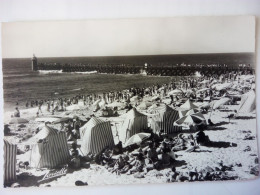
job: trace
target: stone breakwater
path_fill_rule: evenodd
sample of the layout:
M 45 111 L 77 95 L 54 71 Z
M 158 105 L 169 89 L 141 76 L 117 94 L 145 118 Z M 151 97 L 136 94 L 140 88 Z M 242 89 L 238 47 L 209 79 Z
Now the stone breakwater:
M 219 75 L 228 73 L 233 72 L 235 73 L 242 72 L 242 74 L 251 74 L 255 71 L 250 67 L 229 67 L 225 65 L 186 65 L 186 64 L 178 66 L 163 65 L 159 66 L 147 65 L 141 66 L 143 65 L 131 65 L 119 64 L 121 65 L 115 64 L 104 65 L 96 64 L 73 64 L 47 63 L 39 63 L 33 67 L 35 71 L 40 70 L 47 70 L 67 72 L 94 72 L 98 73 L 117 74 L 145 74 L 149 75 L 172 76 L 188 76 L 195 75 L 196 72 L 198 72 L 202 75 L 206 76 Z

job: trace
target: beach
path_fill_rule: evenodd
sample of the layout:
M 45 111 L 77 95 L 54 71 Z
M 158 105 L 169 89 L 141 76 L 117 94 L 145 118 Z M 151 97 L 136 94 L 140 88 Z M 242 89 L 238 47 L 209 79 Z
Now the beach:
M 203 113 L 206 122 L 206 126 L 203 131 L 210 139 L 211 145 L 199 145 L 198 149 L 190 151 L 184 150 L 175 151 L 176 158 L 171 167 L 163 168 L 159 170 L 153 169 L 146 173 L 137 174 L 118 174 L 110 172 L 107 168 L 94 162 L 90 162 L 89 168 L 81 168 L 77 170 L 70 169 L 65 175 L 39 183 L 37 181 L 50 171 L 47 169 L 40 169 L 19 167 L 17 170 L 18 183 L 25 187 L 34 186 L 75 186 L 75 182 L 79 180 L 85 182 L 89 185 L 130 184 L 153 183 L 180 182 L 183 180 L 172 180 L 172 166 L 174 166 L 177 172 L 184 177 L 188 178 L 191 171 L 196 173 L 205 171 L 214 173 L 221 172 L 221 178 L 215 180 L 240 180 L 253 179 L 257 177 L 259 171 L 257 143 L 256 116 L 255 111 L 246 113 L 239 113 L 236 117 L 230 118 L 234 111 L 240 109 L 242 100 L 238 100 L 235 104 L 225 103 L 214 110 L 210 107 L 208 111 Z M 121 100 L 109 100 L 111 103 L 102 103 L 103 99 L 99 101 L 99 109 L 97 109 L 97 104 L 93 101 L 85 105 L 80 101 L 72 106 L 81 105 L 81 109 L 71 109 L 67 110 L 70 106 L 65 107 L 65 111 L 57 111 L 52 115 L 45 104 L 41 108 L 41 113 L 37 107 L 20 110 L 20 117 L 26 118 L 29 122 L 20 128 L 18 124 L 10 124 L 11 134 L 5 137 L 9 142 L 17 144 L 18 149 L 23 150 L 25 145 L 29 144 L 26 136 L 33 137 L 38 126 L 44 123 L 43 121 L 49 118 L 60 118 L 73 115 L 86 118 L 97 117 L 105 121 L 109 121 L 111 125 L 114 143 L 118 145 L 120 134 L 120 130 L 123 122 L 126 118 L 127 109 L 123 107 L 117 110 L 118 116 L 104 116 L 105 105 L 117 104 L 125 101 Z M 148 127 L 151 127 L 152 119 L 151 114 L 149 114 L 149 107 L 154 104 L 172 105 L 171 99 L 169 95 L 170 89 L 163 93 L 158 93 L 159 89 L 157 86 L 155 94 L 146 96 L 135 100 L 131 98 L 131 104 L 141 113 L 148 116 Z M 175 138 L 181 133 L 184 137 L 195 136 L 197 131 L 188 130 L 184 128 L 181 132 L 173 133 L 166 136 L 169 138 Z M 17 162 L 23 162 L 30 161 L 30 151 L 17 155 Z M 218 83 L 226 86 L 225 91 L 230 93 L 231 85 L 224 84 L 231 81 L 226 80 Z M 146 97 L 151 105 L 144 108 L 139 107 Z M 204 101 L 193 101 L 193 105 L 199 108 L 206 102 Z M 13 112 L 5 112 L 5 121 L 10 121 Z M 59 130 L 61 124 L 50 124 L 48 125 Z M 210 118 L 213 125 L 208 125 L 208 119 Z M 159 95 L 159 100 L 150 100 Z M 224 98 L 220 96 L 217 100 L 211 101 L 213 102 Z M 232 81 L 232 86 L 235 86 L 236 81 Z M 227 170 L 222 170 L 224 166 Z M 161 85 L 167 88 L 167 85 Z M 182 91 L 188 91 L 183 88 Z M 78 140 L 79 144 L 82 141 Z M 39 112 L 38 116 L 35 115 Z

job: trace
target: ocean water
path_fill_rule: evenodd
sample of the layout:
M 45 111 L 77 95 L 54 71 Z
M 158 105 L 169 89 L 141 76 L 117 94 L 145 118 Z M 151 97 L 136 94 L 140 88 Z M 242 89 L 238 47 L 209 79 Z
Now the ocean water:
M 84 94 L 99 93 L 127 89 L 131 87 L 135 87 L 150 86 L 154 84 L 168 83 L 171 79 L 168 77 L 157 77 L 137 75 L 120 75 L 98 74 L 88 74 L 90 75 L 83 74 L 63 73 L 41 74 L 38 72 L 31 71 L 30 59 L 9 59 L 4 61 L 3 66 L 3 78 L 4 100 L 4 110 L 7 111 L 15 109 L 14 108 L 17 101 L 20 109 L 26 106 L 25 105 L 26 101 L 56 98 L 61 97 L 71 97 L 80 94 Z
M 99 93 L 111 91 L 127 89 L 133 87 L 138 87 L 149 86 L 156 84 L 168 83 L 172 79 L 169 77 L 150 76 L 136 75 L 120 75 L 98 74 L 85 74 L 63 73 L 41 74 L 38 72 L 31 71 L 31 58 L 19 58 L 9 59 L 11 58 L 2 60 L 4 99 L 4 111 L 13 110 L 17 101 L 20 108 L 26 107 L 25 106 L 26 101 L 48 99 L 62 97 L 71 97 L 80 94 L 84 94 Z M 56 58 L 38 58 L 38 62 L 49 62 L 70 63 L 74 64 L 79 63 L 98 63 L 102 64 L 106 63 L 110 64 L 117 63 L 142 64 L 147 63 L 155 65 L 168 64 L 195 63 L 214 63 L 227 64 L 230 66 L 236 66 L 241 63 L 254 64 L 253 53 L 243 53 L 241 54 L 215 54 L 183 55 L 171 55 L 149 56 L 130 56 L 108 57 L 78 57 Z

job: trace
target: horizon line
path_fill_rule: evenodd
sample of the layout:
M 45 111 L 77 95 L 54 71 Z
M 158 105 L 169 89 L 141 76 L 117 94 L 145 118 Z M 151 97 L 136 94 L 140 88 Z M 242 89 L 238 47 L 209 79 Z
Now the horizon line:
M 216 53 L 189 53 L 173 54 L 151 54 L 143 55 L 145 54 L 139 55 L 121 55 L 115 56 L 117 55 L 101 56 L 47 56 L 37 57 L 37 55 L 34 55 L 38 58 L 65 58 L 82 57 L 124 57 L 143 56 L 161 56 L 178 55 L 200 55 L 217 54 L 250 54 L 255 54 L 255 52 L 230 52 L 222 53 L 218 52 Z M 18 59 L 31 58 L 33 57 L 33 53 L 31 57 L 2 57 L 2 59 Z

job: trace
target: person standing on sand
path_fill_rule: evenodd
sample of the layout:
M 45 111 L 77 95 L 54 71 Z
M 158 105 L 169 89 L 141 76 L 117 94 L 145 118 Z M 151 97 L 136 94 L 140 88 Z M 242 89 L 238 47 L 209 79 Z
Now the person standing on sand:
M 80 138 L 80 135 L 79 130 L 81 126 L 81 124 L 79 118 L 78 117 L 72 120 L 75 122 L 73 122 L 73 126 L 76 131 L 77 136 L 75 137 Z
M 20 112 L 17 106 L 16 109 L 14 113 L 14 117 L 20 117 Z
M 50 106 L 51 108 L 50 102 L 48 99 L 47 104 L 47 111 L 50 112 Z
M 40 101 L 38 105 L 38 109 L 37 113 L 40 113 L 40 111 L 43 116 L 43 113 L 41 109 L 41 107 L 43 103 L 41 102 Z

